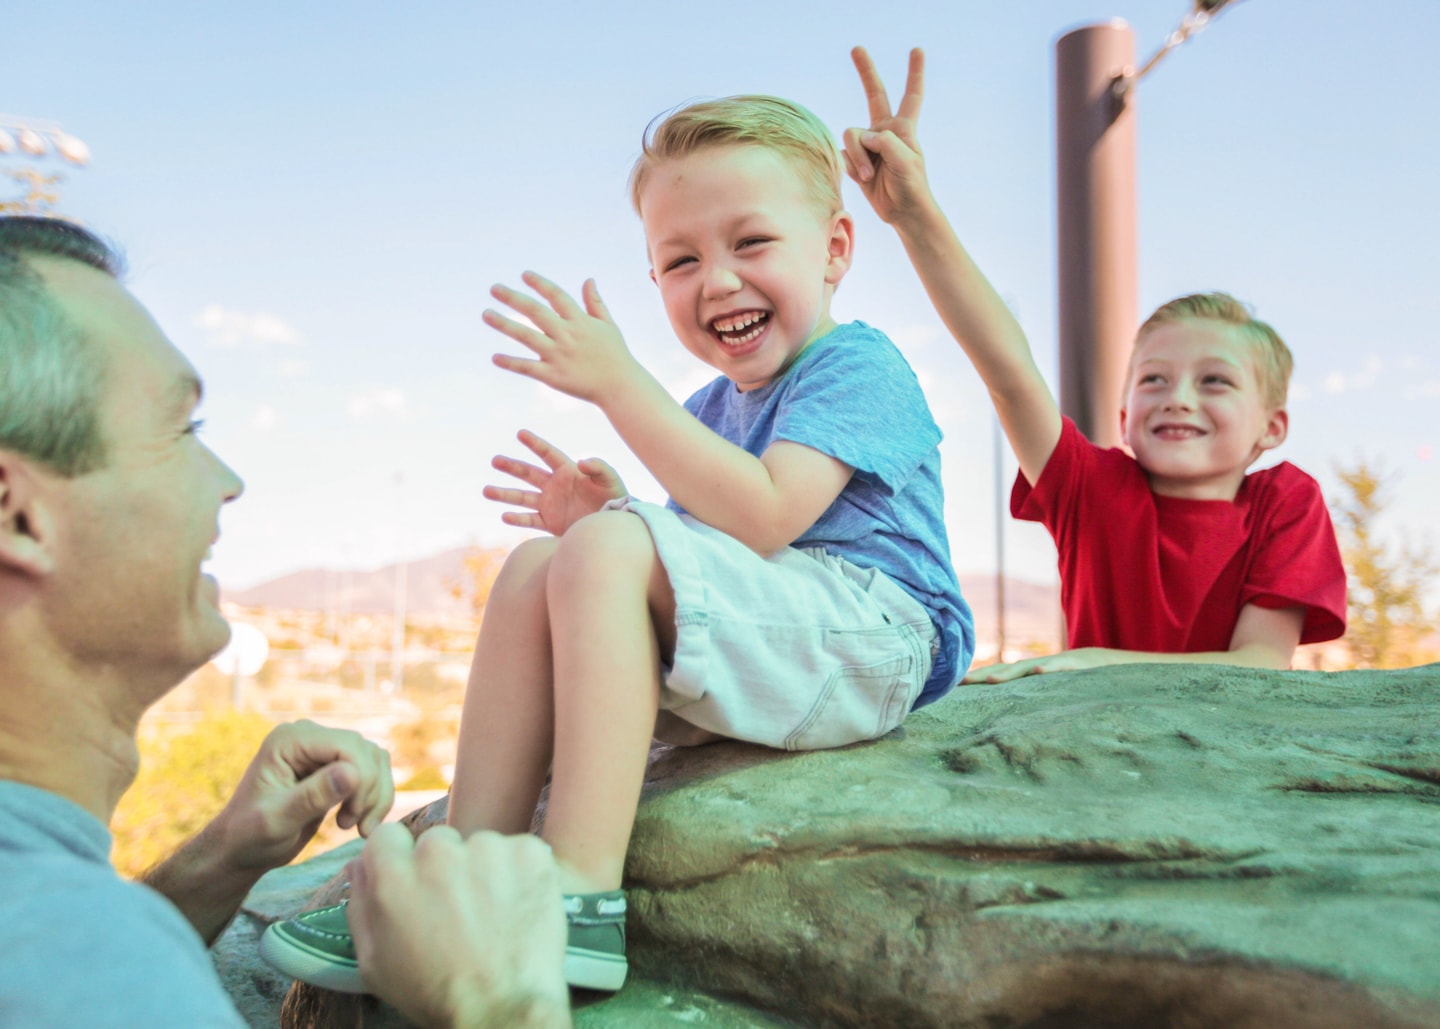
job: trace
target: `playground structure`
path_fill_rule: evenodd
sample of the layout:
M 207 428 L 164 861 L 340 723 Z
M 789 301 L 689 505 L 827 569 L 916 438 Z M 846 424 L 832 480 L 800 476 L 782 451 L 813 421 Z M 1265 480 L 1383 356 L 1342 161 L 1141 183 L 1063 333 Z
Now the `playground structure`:
M 0 114 L 0 159 L 18 157 L 39 163 L 53 157 L 76 167 L 87 167 L 91 161 L 91 151 L 87 144 L 64 130 L 58 123 L 37 119 Z M 51 215 L 59 201 L 59 187 L 64 178 L 63 172 L 45 172 L 36 167 L 28 165 L 20 168 L 5 168 L 5 173 L 22 187 L 19 197 L 0 199 L 0 214 Z
M 1134 33 L 1122 19 L 1082 27 L 1064 34 L 1056 42 L 1057 226 L 1060 407 L 1090 440 L 1104 447 L 1120 444 L 1118 416 L 1128 350 L 1137 322 L 1136 86 L 1167 54 L 1199 31 L 1233 0 L 1194 0 L 1192 9 L 1151 58 L 1137 71 L 1134 65 Z

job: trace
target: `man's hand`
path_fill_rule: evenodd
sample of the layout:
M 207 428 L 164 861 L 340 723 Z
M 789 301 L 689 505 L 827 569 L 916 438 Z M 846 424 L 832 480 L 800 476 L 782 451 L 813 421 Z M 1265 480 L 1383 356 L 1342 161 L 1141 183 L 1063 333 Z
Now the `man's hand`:
M 342 830 L 357 826 L 361 835 L 370 835 L 388 812 L 395 798 L 388 752 L 352 731 L 334 729 L 304 720 L 276 727 L 262 744 L 226 807 L 212 824 L 233 866 L 263 872 L 289 863 L 308 843 L 329 811 L 339 805 L 335 820 Z
M 644 373 L 626 347 L 623 338 L 600 297 L 593 278 L 583 283 L 583 308 L 556 284 L 533 272 L 525 272 L 522 280 L 539 294 L 546 303 L 502 285 L 493 286 L 491 295 L 530 321 L 534 329 L 488 308 L 483 315 L 486 324 L 524 345 L 537 356 L 532 360 L 497 353 L 493 359 L 497 366 L 534 379 L 579 399 L 597 403 L 629 377 Z
M 613 469 L 602 460 L 591 458 L 575 462 L 557 448 L 528 430 L 522 430 L 517 438 L 545 464 L 544 468 L 503 455 L 493 458 L 492 467 L 532 486 L 533 490 L 486 486 L 483 492 L 487 499 L 527 509 L 502 513 L 502 520 L 507 524 L 546 531 L 558 537 L 580 518 L 600 510 L 607 502 L 626 496 L 624 485 Z
M 884 85 L 872 60 L 863 47 L 855 47 L 851 55 L 866 93 L 870 120 L 870 129 L 850 128 L 843 134 L 843 156 L 848 174 L 860 187 L 879 217 L 890 225 L 919 206 L 932 202 L 918 139 L 918 119 L 923 96 L 924 52 L 918 48 L 911 50 L 905 91 L 898 109 L 893 112 Z
M 394 800 L 387 752 L 353 732 L 328 728 L 306 720 L 277 727 L 267 737 L 228 804 L 214 820 L 169 858 L 145 874 L 144 881 L 170 899 L 209 944 L 217 938 L 261 875 L 292 860 L 312 837 L 327 813 L 338 804 L 337 822 L 343 829 L 355 826 L 366 836 L 376 828 Z
M 554 1029 L 570 1026 L 568 995 L 562 970 L 567 935 L 558 874 L 548 847 L 539 838 L 480 832 L 463 840 L 451 826 L 436 826 L 415 841 L 408 830 L 392 823 L 381 827 L 347 869 L 351 885 L 348 918 L 365 987 L 392 1004 L 423 1027 L 502 1026 Z

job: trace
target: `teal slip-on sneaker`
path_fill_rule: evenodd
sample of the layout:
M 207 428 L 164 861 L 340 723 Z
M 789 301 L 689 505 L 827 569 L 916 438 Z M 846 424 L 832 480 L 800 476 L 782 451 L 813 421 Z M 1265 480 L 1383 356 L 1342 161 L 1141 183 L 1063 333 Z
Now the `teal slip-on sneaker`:
M 346 916 L 347 901 L 336 905 L 305 912 L 269 926 L 260 941 L 260 955 L 279 971 L 314 986 L 345 993 L 365 993 Z M 564 897 L 568 931 L 564 970 L 566 981 L 573 986 L 614 992 L 622 987 L 628 971 L 626 955 L 626 901 L 622 890 Z
M 352 994 L 366 992 L 360 974 L 346 914 L 347 901 L 336 905 L 305 912 L 286 920 L 272 923 L 261 938 L 259 949 L 261 956 L 276 969 L 308 984 L 326 989 Z
M 616 992 L 623 985 L 628 969 L 626 954 L 626 900 L 622 890 L 565 896 L 564 903 L 568 926 L 568 934 L 564 968 L 565 979 L 571 986 Z

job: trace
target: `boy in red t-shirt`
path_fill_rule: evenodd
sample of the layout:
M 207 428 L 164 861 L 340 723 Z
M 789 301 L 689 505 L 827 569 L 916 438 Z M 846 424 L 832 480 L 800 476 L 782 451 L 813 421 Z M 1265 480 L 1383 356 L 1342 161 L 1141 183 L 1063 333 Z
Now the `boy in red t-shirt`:
M 1316 480 L 1288 463 L 1246 475 L 1246 469 L 1265 451 L 1282 444 L 1289 428 L 1285 400 L 1293 358 L 1278 334 L 1223 292 L 1185 296 L 1161 306 L 1139 329 L 1130 363 L 1120 428 L 1130 452 L 1094 446 L 1059 411 L 1017 322 L 964 249 L 929 190 L 916 132 L 923 82 L 923 54 L 912 50 L 905 95 L 893 115 L 876 68 L 861 47 L 852 55 L 867 93 L 872 128 L 846 130 L 844 153 L 847 169 L 881 218 L 896 229 L 938 312 L 985 381 L 1021 468 L 1010 501 L 1013 516 L 1044 522 L 1058 545 L 1063 604 L 1071 649 L 1060 654 L 979 669 L 967 681 L 1000 682 L 1027 674 L 1133 662 L 1192 662 L 1287 668 L 1298 644 L 1337 639 L 1345 629 L 1345 575 L 1328 512 Z

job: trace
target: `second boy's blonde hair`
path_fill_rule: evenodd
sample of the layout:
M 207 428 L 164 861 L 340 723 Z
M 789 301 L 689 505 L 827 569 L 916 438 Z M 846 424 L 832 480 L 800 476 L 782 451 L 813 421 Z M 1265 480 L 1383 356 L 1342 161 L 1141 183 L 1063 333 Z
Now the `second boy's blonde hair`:
M 753 146 L 766 148 L 790 160 L 802 177 L 808 193 L 829 216 L 841 210 L 841 162 L 834 138 L 821 120 L 802 106 L 777 97 L 761 95 L 741 95 L 687 105 L 652 120 L 642 137 L 642 152 L 632 170 L 629 182 L 632 202 L 638 214 L 647 174 L 660 163 L 685 157 L 710 146 Z
M 1141 325 L 1136 335 L 1134 348 L 1137 353 L 1148 332 L 1160 326 L 1185 321 L 1212 321 L 1234 327 L 1251 346 L 1256 356 L 1256 367 L 1262 398 L 1269 409 L 1285 407 L 1289 382 L 1293 369 L 1293 355 L 1278 333 L 1267 323 L 1255 318 L 1248 306 L 1229 294 L 1219 291 L 1182 296 L 1163 304 Z M 1131 371 L 1132 377 L 1134 357 L 1132 352 Z

